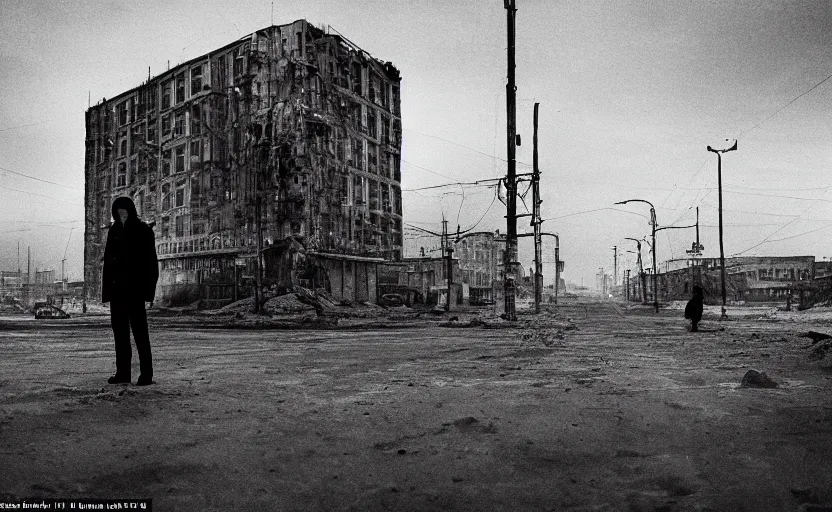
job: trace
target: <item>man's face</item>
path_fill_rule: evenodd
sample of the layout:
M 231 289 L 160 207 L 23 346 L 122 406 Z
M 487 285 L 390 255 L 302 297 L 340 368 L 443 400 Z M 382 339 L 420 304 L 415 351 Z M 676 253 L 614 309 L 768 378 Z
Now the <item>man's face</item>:
M 128 212 L 126 209 L 120 208 L 118 210 L 117 208 L 117 213 L 121 222 L 122 226 L 123 225 L 125 224 L 128 217 Z

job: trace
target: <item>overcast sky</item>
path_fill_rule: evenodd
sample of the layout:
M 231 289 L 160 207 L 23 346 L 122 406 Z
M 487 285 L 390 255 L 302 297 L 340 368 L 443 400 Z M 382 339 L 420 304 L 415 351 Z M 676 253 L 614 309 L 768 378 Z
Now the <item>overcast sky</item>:
M 717 158 L 705 148 L 736 137 L 739 150 L 723 156 L 725 255 L 832 255 L 832 179 L 832 80 L 818 85 L 832 73 L 832 3 L 824 1 L 587 1 L 517 0 L 517 57 L 519 172 L 527 172 L 532 159 L 532 113 L 534 101 L 540 103 L 539 149 L 545 231 L 559 233 L 566 280 L 593 286 L 598 268 L 613 269 L 613 245 L 632 263 L 636 244 L 623 238 L 649 235 L 649 207 L 642 203 L 614 206 L 617 201 L 638 198 L 655 204 L 659 226 L 694 224 L 698 206 L 704 255 L 718 257 Z M 21 265 L 25 270 L 26 246 L 31 246 L 36 266 L 60 269 L 65 249 L 70 278 L 81 278 L 83 257 L 84 112 L 89 104 L 132 88 L 166 68 L 206 53 L 270 24 L 281 24 L 304 18 L 317 25 L 330 25 L 377 58 L 394 63 L 402 72 L 404 222 L 439 231 L 443 213 L 453 227 L 505 231 L 505 209 L 488 187 L 459 187 L 416 191 L 409 189 L 505 175 L 506 16 L 502 0 L 393 2 L 376 0 L 290 2 L 272 1 L 0 1 L 0 219 L 0 269 L 17 269 L 17 243 L 21 246 Z M 658 261 L 682 257 L 695 238 L 694 229 L 660 231 Z M 408 231 L 409 247 L 436 247 L 437 240 Z M 521 241 L 521 259 L 528 268 L 533 258 L 531 239 Z M 544 267 L 546 284 L 553 280 L 553 265 Z M 545 261 L 553 261 L 552 243 L 547 241 Z

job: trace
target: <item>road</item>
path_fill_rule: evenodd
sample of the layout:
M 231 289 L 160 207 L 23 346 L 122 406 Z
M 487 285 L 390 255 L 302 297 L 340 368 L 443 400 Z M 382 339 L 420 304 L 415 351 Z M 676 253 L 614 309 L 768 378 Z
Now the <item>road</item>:
M 608 302 L 582 302 L 562 305 L 557 315 L 523 316 L 522 328 L 450 328 L 437 326 L 325 330 L 234 330 L 175 325 L 153 318 L 151 325 L 157 384 L 147 387 L 106 385 L 114 364 L 111 334 L 106 317 L 39 324 L 23 321 L 0 322 L 0 498 L 152 498 L 155 510 L 243 511 L 248 510 L 794 510 L 805 503 L 832 503 L 832 362 L 809 360 L 802 331 L 825 327 L 738 317 L 722 323 L 706 316 L 700 333 L 688 333 L 680 311 L 652 312 Z M 751 368 L 766 372 L 781 385 L 776 389 L 739 388 L 744 373 Z M 134 353 L 134 382 L 139 373 Z

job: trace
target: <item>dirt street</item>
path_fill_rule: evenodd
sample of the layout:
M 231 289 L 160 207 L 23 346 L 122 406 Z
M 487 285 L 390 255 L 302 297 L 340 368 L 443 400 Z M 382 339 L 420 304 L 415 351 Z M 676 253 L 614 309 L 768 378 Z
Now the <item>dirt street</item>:
M 551 315 L 526 323 L 526 329 L 424 327 L 314 330 L 229 330 L 173 324 L 161 317 L 150 320 L 157 384 L 149 387 L 106 385 L 115 360 L 107 316 L 36 323 L 23 318 L 0 320 L 0 498 L 152 498 L 155 511 L 358 510 L 689 510 L 736 511 L 822 510 L 810 504 L 832 504 L 832 361 L 808 359 L 810 339 L 799 336 L 809 330 L 832 333 L 828 321 L 778 321 L 753 315 L 720 322 L 707 313 L 698 333 L 689 333 L 680 310 L 660 312 L 602 302 L 563 304 L 558 319 L 571 319 L 575 328 L 546 328 Z M 780 384 L 776 389 L 740 388 L 740 382 L 748 369 L 763 371 Z M 138 375 L 138 359 L 134 353 L 133 383 Z

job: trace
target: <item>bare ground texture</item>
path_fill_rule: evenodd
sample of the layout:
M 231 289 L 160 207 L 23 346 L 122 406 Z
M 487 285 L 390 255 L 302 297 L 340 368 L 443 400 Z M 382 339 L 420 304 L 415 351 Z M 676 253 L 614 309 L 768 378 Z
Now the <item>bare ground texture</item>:
M 284 510 L 404 511 L 505 510 L 757 511 L 823 510 L 832 500 L 832 361 L 808 359 L 810 340 L 800 335 L 829 326 L 742 316 L 723 322 L 706 316 L 699 333 L 689 333 L 679 311 L 652 312 L 607 302 L 562 304 L 556 316 L 527 317 L 523 328 L 449 328 L 431 324 L 404 329 L 386 328 L 303 330 L 208 329 L 153 320 L 151 330 L 157 385 L 106 385 L 114 361 L 112 337 L 106 317 L 66 323 L 0 322 L 0 498 L 152 498 L 155 510 L 239 511 Z M 749 368 L 765 372 L 780 385 L 775 390 L 739 387 Z M 567 316 L 577 328 L 563 328 Z M 139 373 L 135 353 L 133 383 Z

